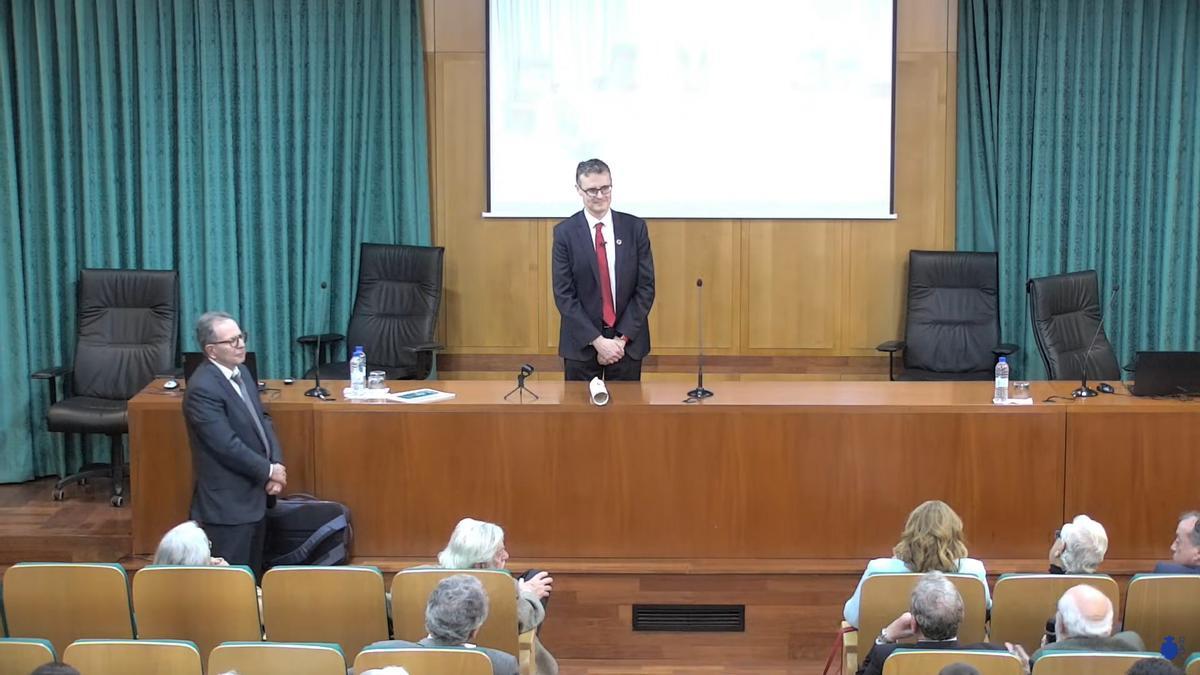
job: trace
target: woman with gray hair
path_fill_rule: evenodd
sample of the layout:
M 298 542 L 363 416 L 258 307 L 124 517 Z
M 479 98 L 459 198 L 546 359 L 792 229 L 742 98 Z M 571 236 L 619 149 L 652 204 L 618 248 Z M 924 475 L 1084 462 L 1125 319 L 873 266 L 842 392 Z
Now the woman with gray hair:
M 504 570 L 509 557 L 506 547 L 503 528 L 495 524 L 470 518 L 464 518 L 456 526 L 446 546 L 438 555 L 438 567 L 449 569 L 481 569 Z M 538 628 L 546 616 L 543 601 L 550 593 L 553 580 L 546 572 L 538 572 L 516 580 L 517 604 L 519 631 L 523 633 Z M 533 654 L 535 667 L 537 675 L 557 675 L 558 669 L 557 662 L 535 636 L 533 644 Z
M 157 548 L 152 564 L 156 565 L 207 566 L 211 565 L 224 566 L 229 564 L 222 558 L 212 557 L 209 538 L 195 521 L 188 521 L 174 527 L 165 534 Z
M 1103 560 L 1107 550 L 1108 538 L 1104 527 L 1098 522 L 1085 515 L 1076 515 L 1072 522 L 1064 524 L 1049 553 L 1050 574 L 1094 574 Z

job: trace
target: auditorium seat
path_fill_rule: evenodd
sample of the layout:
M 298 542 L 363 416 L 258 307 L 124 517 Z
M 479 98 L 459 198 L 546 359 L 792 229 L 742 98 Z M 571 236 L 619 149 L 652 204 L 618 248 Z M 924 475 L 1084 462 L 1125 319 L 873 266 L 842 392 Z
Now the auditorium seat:
M 395 638 L 415 642 L 429 634 L 425 627 L 425 610 L 431 593 L 442 579 L 458 574 L 466 574 L 478 578 L 489 598 L 489 613 L 476 638 L 476 644 L 499 650 L 518 657 L 524 666 L 531 650 L 533 630 L 523 636 L 518 636 L 517 591 L 513 577 L 505 571 L 493 570 L 452 570 L 431 568 L 403 570 L 393 577 L 391 588 L 393 616 L 393 632 Z
M 0 638 L 0 673 L 11 673 L 25 675 L 31 672 L 39 666 L 56 660 L 56 654 L 52 645 L 48 640 L 35 638 Z
M 1081 584 L 1091 585 L 1105 594 L 1117 609 L 1121 606 L 1118 584 L 1110 577 L 1103 575 L 1006 574 L 999 578 L 993 590 L 989 640 L 996 644 L 1010 643 L 1022 645 L 1030 655 L 1039 648 L 1046 629 L 1046 622 L 1054 617 L 1059 599 L 1069 588 Z
M 208 675 L 220 675 L 234 670 L 242 675 L 254 675 L 262 673 L 286 673 L 290 675 L 346 675 L 346 658 L 337 644 L 261 642 L 230 642 L 217 646 L 209 655 L 207 669 Z
M 968 650 L 944 650 L 910 651 L 898 650 L 888 657 L 884 664 L 883 675 L 928 675 L 938 672 L 941 668 L 954 663 L 965 663 L 978 669 L 982 675 L 1024 675 L 1024 669 L 1020 659 L 1014 655 L 1004 651 Z
M 1158 648 L 1169 635 L 1182 651 L 1200 645 L 1200 599 L 1200 575 L 1183 575 L 1139 574 L 1131 579 L 1128 587 L 1123 622 L 1124 630 L 1134 631 L 1141 637 L 1148 648 Z M 1182 665 L 1184 654 L 1175 660 L 1177 665 Z
M 61 654 L 74 640 L 86 638 L 132 639 L 134 634 L 126 572 L 120 565 L 101 563 L 19 563 L 6 570 L 4 577 L 4 602 L 10 636 L 42 638 L 50 641 L 56 651 Z
M 417 675 L 423 673 L 435 673 L 439 675 L 492 675 L 491 660 L 482 652 L 465 649 L 427 648 L 368 648 L 357 655 L 354 664 L 354 673 L 361 673 L 371 669 L 398 666 L 405 668 L 411 675 Z
M 133 578 L 133 598 L 139 638 L 145 638 L 192 641 L 204 656 L 222 642 L 249 642 L 262 640 L 256 587 L 252 571 L 246 566 L 148 566 L 138 571 Z
M 62 660 L 86 675 L 203 675 L 200 652 L 194 643 L 183 640 L 79 640 L 68 646 Z
M 1128 669 L 1137 661 L 1147 658 L 1162 658 L 1159 654 L 1151 652 L 1111 652 L 1105 653 L 1087 652 L 1053 652 L 1040 657 L 1034 665 L 1032 675 L 1125 675 Z
M 1192 654 L 1186 663 L 1186 675 L 1200 675 L 1200 651 Z
M 912 589 L 923 575 L 910 573 L 895 574 L 878 574 L 870 576 L 864 581 L 861 595 L 859 635 L 872 637 L 863 641 L 864 648 L 860 657 L 869 649 L 870 641 L 899 616 L 909 610 Z M 984 641 L 987 611 L 985 586 L 982 580 L 975 576 L 960 574 L 946 574 L 947 578 L 951 581 L 962 596 L 964 604 L 964 617 L 958 635 L 960 643 L 969 644 Z
M 334 566 L 330 567 L 284 566 L 271 569 L 265 575 L 262 582 L 263 618 L 267 639 L 276 642 L 329 642 L 338 644 L 345 654 L 356 654 L 364 647 L 374 642 L 388 639 L 387 615 L 383 576 L 376 567 Z

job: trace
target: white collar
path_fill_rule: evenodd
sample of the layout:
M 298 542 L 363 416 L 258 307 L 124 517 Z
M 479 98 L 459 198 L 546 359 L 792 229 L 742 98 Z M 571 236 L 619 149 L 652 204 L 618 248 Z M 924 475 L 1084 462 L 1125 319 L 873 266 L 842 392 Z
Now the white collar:
M 226 379 L 232 381 L 234 374 L 241 371 L 229 368 L 218 362 L 210 358 L 210 362 L 218 368 Z
M 594 230 L 597 223 L 603 223 L 610 226 L 610 232 L 611 230 L 611 225 L 613 221 L 611 209 L 605 213 L 603 217 L 599 218 L 595 218 L 588 209 L 584 209 L 584 214 L 590 230 Z

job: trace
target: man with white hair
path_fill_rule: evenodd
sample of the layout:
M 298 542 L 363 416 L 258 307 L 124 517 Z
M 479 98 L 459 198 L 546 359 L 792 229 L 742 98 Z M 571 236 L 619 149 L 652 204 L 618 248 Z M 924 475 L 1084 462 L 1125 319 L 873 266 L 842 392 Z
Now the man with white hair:
M 1063 525 L 1050 551 L 1050 574 L 1095 574 L 1107 551 L 1108 539 L 1105 529 L 1100 523 L 1082 514 L 1077 516 L 1069 523 Z
M 1200 511 L 1191 511 L 1182 515 L 1178 521 L 1176 535 L 1171 547 L 1172 559 L 1171 563 L 1161 562 L 1156 565 L 1154 572 L 1160 574 L 1200 574 Z
M 469 649 L 484 653 L 491 662 L 493 675 L 518 675 L 518 662 L 515 656 L 502 651 L 477 646 L 473 643 L 480 628 L 487 617 L 489 604 L 487 595 L 480 581 L 474 577 L 460 574 L 444 578 L 430 595 L 426 609 L 426 627 L 430 634 L 416 643 L 403 640 L 395 640 L 376 642 L 371 646 L 379 648 L 399 648 L 428 647 Z
M 960 644 L 958 640 L 958 628 L 964 616 L 964 604 L 961 596 L 951 581 L 942 572 L 929 572 L 921 577 L 910 595 L 910 610 L 885 627 L 864 659 L 858 671 L 858 675 L 882 675 L 885 659 L 899 648 L 914 650 L 954 650 L 963 649 L 1004 651 L 1003 647 L 986 643 Z M 917 638 L 916 643 L 902 644 L 898 642 L 913 637 Z
M 1114 613 L 1112 603 L 1104 593 L 1087 584 L 1080 584 L 1067 590 L 1059 600 L 1055 621 L 1057 641 L 1042 647 L 1029 658 L 1031 666 L 1040 656 L 1053 651 L 1075 651 L 1096 652 L 1145 651 L 1145 646 L 1141 638 L 1131 630 L 1112 635 Z

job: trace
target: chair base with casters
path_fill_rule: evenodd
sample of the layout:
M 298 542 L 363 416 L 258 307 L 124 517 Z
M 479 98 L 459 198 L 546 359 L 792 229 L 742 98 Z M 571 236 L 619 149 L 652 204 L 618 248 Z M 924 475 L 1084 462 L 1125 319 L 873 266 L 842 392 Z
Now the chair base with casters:
M 109 437 L 111 441 L 111 461 L 107 463 L 93 462 L 86 464 L 74 473 L 63 477 L 57 481 L 53 489 L 52 496 L 53 501 L 64 501 L 66 487 L 74 483 L 83 486 L 92 478 L 109 478 L 111 482 L 110 503 L 113 507 L 122 507 L 126 501 L 125 478 L 128 473 L 128 465 L 124 460 L 124 444 L 120 435 L 114 435 Z
M 52 494 L 53 501 L 62 501 L 65 497 L 65 488 L 71 484 L 86 485 L 90 478 L 109 478 L 111 482 L 110 502 L 113 507 L 121 507 L 126 500 L 125 477 L 128 473 L 124 455 L 123 435 L 127 433 L 127 408 L 125 402 L 86 396 L 71 396 L 71 368 L 60 367 L 39 371 L 33 374 L 33 379 L 43 379 L 49 383 L 50 405 L 47 415 L 47 431 L 79 436 L 71 433 L 77 430 L 79 421 L 86 420 L 95 425 L 97 432 L 106 434 L 110 440 L 111 453 L 109 462 L 88 462 L 73 474 L 62 476 L 55 484 Z M 58 399 L 58 378 L 63 378 L 63 400 Z

